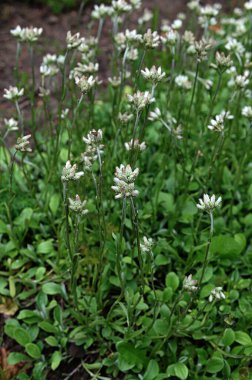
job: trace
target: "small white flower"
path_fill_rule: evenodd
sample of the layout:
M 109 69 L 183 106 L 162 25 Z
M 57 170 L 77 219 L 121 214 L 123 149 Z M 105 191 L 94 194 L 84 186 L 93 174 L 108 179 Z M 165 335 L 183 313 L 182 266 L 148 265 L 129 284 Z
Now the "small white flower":
M 10 85 L 8 89 L 4 89 L 4 93 L 3 97 L 7 99 L 12 101 L 16 101 L 21 97 L 24 95 L 24 89 L 18 89 L 18 88 Z
M 129 0 L 129 3 L 131 4 L 133 11 L 134 9 L 138 9 L 140 8 L 142 4 L 142 0 Z
M 85 216 L 88 212 L 88 211 L 85 207 L 87 202 L 86 200 L 82 201 L 81 200 L 78 194 L 77 193 L 74 200 L 70 198 L 69 199 L 69 208 L 74 212 L 83 216 L 84 214 Z
M 234 117 L 235 116 L 231 115 L 229 111 L 223 111 L 218 115 L 216 115 L 214 119 L 211 119 L 209 126 L 208 124 L 208 129 L 213 130 L 213 131 L 223 133 L 224 131 L 224 124 L 226 119 L 228 120 L 232 120 Z
M 212 302 L 214 300 L 221 300 L 226 298 L 224 293 L 223 292 L 223 288 L 221 287 L 217 287 L 215 288 L 211 291 L 211 292 L 209 296 L 209 302 Z
M 241 42 L 237 41 L 237 39 L 230 37 L 229 36 L 226 44 L 225 47 L 228 50 L 238 54 L 241 55 L 245 52 L 245 48 Z
M 61 119 L 64 120 L 66 119 L 69 113 L 69 108 L 65 108 L 67 109 L 62 110 L 61 115 Z
M 244 8 L 249 11 L 251 11 L 252 9 L 252 0 L 250 0 L 244 3 Z
M 97 83 L 97 79 L 92 76 L 92 75 L 88 77 L 83 75 L 82 77 L 75 77 L 75 81 L 76 85 L 80 88 L 82 93 L 88 93 Z
M 127 54 L 127 60 L 132 61 L 136 61 L 138 58 L 138 49 L 134 48 L 133 48 L 129 49 L 129 50 Z
M 71 162 L 68 160 L 66 163 L 66 164 L 62 171 L 62 175 L 61 178 L 62 182 L 67 182 L 71 180 L 79 180 L 84 174 L 84 172 L 83 171 L 77 172 L 77 164 L 71 165 Z
M 108 81 L 112 86 L 112 87 L 117 88 L 120 86 L 121 82 L 121 78 L 119 77 L 110 77 L 109 76 Z
M 183 24 L 182 20 L 180 19 L 175 19 L 171 25 L 171 28 L 175 30 L 177 30 L 181 28 Z
M 80 46 L 83 40 L 80 36 L 80 33 L 77 33 L 72 35 L 71 31 L 69 31 L 67 32 L 66 41 L 67 45 L 67 49 L 71 50 L 76 48 Z
M 128 99 L 135 109 L 139 111 L 144 109 L 147 105 L 149 105 L 155 101 L 155 97 L 154 99 L 150 92 L 147 91 L 143 92 L 137 91 L 136 93 L 132 95 L 128 95 Z
M 137 168 L 133 171 L 130 165 L 125 166 L 121 163 L 120 167 L 116 167 L 115 175 L 114 179 L 115 185 L 111 187 L 116 193 L 115 199 L 125 198 L 130 197 L 134 197 L 138 195 L 140 193 L 135 188 L 134 182 L 139 173 L 139 169 Z
M 153 49 L 158 47 L 160 43 L 160 37 L 156 31 L 152 32 L 151 28 L 150 30 L 149 28 L 146 33 L 143 36 L 143 42 L 144 46 L 148 49 Z
M 160 120 L 161 118 L 161 112 L 159 108 L 155 108 L 155 110 L 151 112 L 150 112 L 149 116 L 149 120 L 152 121 Z
M 249 84 L 249 73 L 250 75 L 249 71 L 245 71 L 243 75 L 240 75 L 236 76 L 235 81 L 235 83 L 238 88 L 242 89 L 248 86 Z
M 118 117 L 121 123 L 124 124 L 128 124 L 134 117 L 135 116 L 131 113 L 124 112 L 126 113 L 119 113 L 119 116 Z
M 196 205 L 200 210 L 205 211 L 209 213 L 213 211 L 216 208 L 220 207 L 220 206 L 222 199 L 221 197 L 218 197 L 217 200 L 215 195 L 212 195 L 211 197 L 207 194 L 203 194 L 203 199 L 199 199 L 199 203 Z
M 183 75 L 177 75 L 175 79 L 175 83 L 178 87 L 183 88 L 187 90 L 191 89 L 192 88 L 192 84 L 188 77 L 189 76 Z
M 153 12 L 148 9 L 144 9 L 144 11 L 143 16 L 138 19 L 138 24 L 141 25 L 142 25 L 150 21 L 153 17 Z
M 165 34 L 161 37 L 163 44 L 174 46 L 177 42 L 179 38 L 179 33 L 170 27 L 168 27 L 168 29 Z
M 183 281 L 183 289 L 184 289 L 190 292 L 196 292 L 198 290 L 197 283 L 198 285 L 198 281 L 193 279 L 192 276 L 192 274 L 191 274 L 187 277 L 186 275 Z
M 144 141 L 141 144 L 138 139 L 134 140 L 134 144 L 132 139 L 128 142 L 127 142 L 124 144 L 127 151 L 129 151 L 133 149 L 143 151 L 146 149 L 146 145 Z
M 128 4 L 125 0 L 112 0 L 112 3 L 113 13 L 117 15 L 121 15 L 121 14 L 130 12 L 132 10 L 132 6 Z
M 94 8 L 94 9 L 91 14 L 91 17 L 95 19 L 102 19 L 106 17 L 106 16 L 110 16 L 112 13 L 112 8 L 103 4 L 99 5 L 95 5 Z
M 242 115 L 247 118 L 250 119 L 252 119 L 252 107 L 250 106 L 246 106 L 244 107 L 243 107 L 242 111 Z
M 152 250 L 154 243 L 152 238 L 148 238 L 145 236 L 143 237 L 143 241 L 144 242 L 140 243 L 140 246 L 142 253 L 151 253 L 152 251 Z
M 200 5 L 199 0 L 193 0 L 188 3 L 187 4 L 188 8 L 191 10 L 195 11 L 199 11 L 200 9 Z
M 18 130 L 18 122 L 13 118 L 9 118 L 11 119 L 4 119 L 4 123 L 6 127 L 8 132 L 14 131 Z
M 43 28 L 30 27 L 22 28 L 19 26 L 15 27 L 17 28 L 11 30 L 10 32 L 19 42 L 28 43 L 32 43 L 36 42 L 41 35 L 43 31 Z
M 152 66 L 152 68 L 151 69 L 145 68 L 145 70 L 141 70 L 141 72 L 144 78 L 151 81 L 152 83 L 156 83 L 161 82 L 164 78 L 166 74 L 164 73 L 166 72 L 162 72 L 162 68 L 160 67 L 156 68 L 156 66 Z
M 16 142 L 15 148 L 17 151 L 24 152 L 31 152 L 32 150 L 29 145 L 30 143 L 29 138 L 30 140 L 31 135 L 27 135 L 22 137 L 21 137 L 17 139 L 17 144 Z

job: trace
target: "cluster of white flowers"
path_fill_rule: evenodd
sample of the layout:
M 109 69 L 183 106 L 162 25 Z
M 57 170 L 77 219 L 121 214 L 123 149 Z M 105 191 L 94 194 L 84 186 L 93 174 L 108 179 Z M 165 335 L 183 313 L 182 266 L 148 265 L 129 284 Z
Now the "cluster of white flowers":
M 229 111 L 224 111 L 224 110 L 218 115 L 216 115 L 214 119 L 211 119 L 209 126 L 208 124 L 208 129 L 216 132 L 223 133 L 224 131 L 224 126 L 225 120 L 231 120 L 235 117 L 232 115 L 231 115 Z
M 192 88 L 192 83 L 189 79 L 187 75 L 177 75 L 175 79 L 175 83 L 178 87 L 188 90 Z
M 29 140 L 31 137 L 30 133 L 29 135 L 23 136 L 18 138 L 15 147 L 16 151 L 25 152 L 32 152 L 32 149 L 30 147 L 30 142 Z
M 151 104 L 155 101 L 155 99 L 150 92 L 146 91 L 145 92 L 137 91 L 136 93 L 132 95 L 128 95 L 128 99 L 129 101 L 136 110 L 139 111 L 143 110 L 145 107 Z
M 84 75 L 80 77 L 76 76 L 75 78 L 75 82 L 76 84 L 80 89 L 83 94 L 85 94 L 91 91 L 95 86 L 98 82 L 97 78 L 93 77 L 93 75 L 92 75 L 88 77 Z
M 9 86 L 9 88 L 8 89 L 4 89 L 4 93 L 3 97 L 7 99 L 12 101 L 16 101 L 21 98 L 24 94 L 24 90 L 23 88 L 19 89 L 17 87 L 13 86 Z
M 148 29 L 146 33 L 143 36 L 143 43 L 145 47 L 145 48 L 150 49 L 154 49 L 158 47 L 160 43 L 160 37 L 156 31 L 151 32 L 153 31 L 150 29 Z
M 250 106 L 247 106 L 243 107 L 242 111 L 242 115 L 247 118 L 252 120 L 252 107 Z
M 85 151 L 82 155 L 82 161 L 84 165 L 84 170 L 90 171 L 88 170 L 90 170 L 93 163 L 96 159 L 102 157 L 100 156 L 104 153 L 103 149 L 105 145 L 101 144 L 103 138 L 103 134 L 101 129 L 97 130 L 94 129 L 90 131 L 86 137 L 83 137 L 83 140 L 87 146 Z
M 11 30 L 10 32 L 19 42 L 26 43 L 33 43 L 37 41 L 41 35 L 43 31 L 43 28 L 30 27 L 22 28 L 18 25 L 16 28 Z
M 134 115 L 131 113 L 125 112 L 123 113 L 119 113 L 119 116 L 118 117 L 121 123 L 125 125 L 128 124 L 132 119 L 133 121 Z
M 66 40 L 67 48 L 68 50 L 72 50 L 78 48 L 81 44 L 83 42 L 83 38 L 81 37 L 79 32 L 74 34 L 70 33 L 72 32 L 70 31 L 67 32 Z
M 110 188 L 116 192 L 115 199 L 117 199 L 131 197 L 136 197 L 139 193 L 139 191 L 135 189 L 135 185 L 134 183 L 139 173 L 139 169 L 137 168 L 133 171 L 130 165 L 125 166 L 121 163 L 120 167 L 116 167 L 114 180 L 115 184 L 115 185 Z
M 215 198 L 217 197 L 213 194 L 212 196 L 207 195 L 209 194 L 204 194 L 203 197 L 203 199 L 199 199 L 199 203 L 197 205 L 198 208 L 203 211 L 210 213 L 216 208 L 220 207 L 221 201 L 222 203 L 222 199 L 221 197 Z
M 80 179 L 84 174 L 84 172 L 83 171 L 77 172 L 77 164 L 71 165 L 71 162 L 68 160 L 62 171 L 62 173 L 61 178 L 62 182 L 67 182 L 72 180 L 76 181 Z
M 197 283 L 198 285 L 198 281 L 193 279 L 192 276 L 192 274 L 189 274 L 191 275 L 185 277 L 183 281 L 183 289 L 191 293 L 195 292 L 198 290 Z
M 166 76 L 165 72 L 163 72 L 161 67 L 156 68 L 156 66 L 152 66 L 152 68 L 151 69 L 145 68 L 145 70 L 141 70 L 141 72 L 144 78 L 150 81 L 154 84 L 155 84 L 162 81 L 165 77 Z
M 152 238 L 148 238 L 145 236 L 144 235 L 142 243 L 140 243 L 141 252 L 144 253 L 151 253 L 152 251 L 152 250 L 154 243 Z
M 6 126 L 8 132 L 10 132 L 18 130 L 18 122 L 13 118 L 9 118 L 11 119 L 4 119 L 4 120 L 5 128 Z
M 89 211 L 85 208 L 86 206 L 87 201 L 86 200 L 82 201 L 81 200 L 78 194 L 76 194 L 75 199 L 68 198 L 69 202 L 69 208 L 74 212 L 83 216 L 84 214 L 85 216 L 88 212 Z
M 144 151 L 146 148 L 146 143 L 144 141 L 140 143 L 138 139 L 133 140 L 132 138 L 129 142 L 127 142 L 124 144 L 127 151 L 133 150 L 133 149 L 141 151 Z
M 43 57 L 43 59 L 42 63 L 40 67 L 40 72 L 42 76 L 47 77 L 47 76 L 50 77 L 56 75 L 64 64 L 65 57 L 62 55 L 57 56 L 56 54 L 47 54 L 47 55 Z
M 209 296 L 209 302 L 213 302 L 215 300 L 221 300 L 226 298 L 224 293 L 223 292 L 223 288 L 221 287 L 217 287 L 215 288 L 211 291 L 211 292 Z
M 91 17 L 94 19 L 102 19 L 108 16 L 111 16 L 112 14 L 112 8 L 109 6 L 103 5 L 105 4 L 101 4 L 99 5 L 95 5 L 93 10 L 91 14 Z

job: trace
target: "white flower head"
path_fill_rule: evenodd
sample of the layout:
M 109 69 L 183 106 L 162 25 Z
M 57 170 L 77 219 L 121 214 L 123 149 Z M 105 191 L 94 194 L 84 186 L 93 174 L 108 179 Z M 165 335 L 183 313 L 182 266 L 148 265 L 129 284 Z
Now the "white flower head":
M 85 207 L 87 202 L 86 200 L 82 201 L 81 200 L 78 194 L 77 194 L 74 199 L 69 198 L 69 208 L 74 212 L 83 216 L 84 214 L 85 216 L 88 212 L 88 211 Z
M 175 79 L 175 83 L 178 87 L 183 88 L 187 90 L 191 89 L 192 88 L 192 84 L 188 77 L 189 76 L 183 75 L 177 75 Z
M 131 5 L 133 10 L 138 9 L 140 8 L 142 4 L 142 0 L 129 0 L 130 5 Z
M 143 16 L 138 19 L 138 24 L 141 25 L 142 25 L 149 22 L 153 17 L 153 12 L 148 9 L 144 9 L 144 11 Z
M 221 287 L 217 287 L 215 288 L 211 291 L 211 292 L 209 296 L 209 302 L 212 302 L 214 300 L 221 300 L 226 298 L 224 293 L 223 292 L 223 288 Z
M 5 128 L 6 126 L 8 132 L 14 131 L 18 130 L 18 122 L 13 118 L 9 118 L 11 119 L 4 119 L 4 120 Z
M 84 172 L 83 171 L 77 172 L 77 164 L 71 165 L 71 162 L 68 160 L 62 171 L 62 175 L 61 178 L 62 182 L 67 182 L 71 180 L 79 180 L 84 174 Z
M 161 38 L 163 44 L 173 46 L 176 44 L 179 38 L 179 36 L 178 32 L 170 27 L 168 27 L 166 32 Z
M 145 107 L 149 105 L 155 101 L 155 99 L 151 94 L 150 92 L 146 91 L 145 92 L 137 91 L 136 93 L 132 95 L 128 95 L 128 99 L 129 101 L 137 111 L 143 110 Z
M 33 150 L 30 147 L 30 143 L 29 139 L 31 138 L 31 135 L 25 135 L 27 136 L 19 137 L 17 140 L 17 142 L 15 146 L 16 151 L 25 152 L 30 152 Z
M 157 31 L 152 32 L 151 28 L 150 30 L 149 28 L 146 33 L 143 36 L 143 42 L 144 46 L 148 49 L 153 49 L 158 47 L 160 43 L 160 37 L 157 32 Z
M 148 238 L 145 236 L 143 237 L 143 241 L 144 242 L 140 243 L 140 248 L 142 253 L 151 253 L 152 251 L 152 250 L 154 243 L 152 238 Z
M 22 28 L 19 26 L 15 27 L 17 28 L 11 30 L 10 32 L 19 42 L 28 43 L 33 43 L 37 41 L 41 35 L 43 31 L 43 28 L 30 27 Z
M 243 89 L 249 85 L 249 76 L 250 74 L 248 70 L 246 70 L 243 75 L 237 75 L 235 79 L 235 84 L 238 88 Z
M 183 23 L 181 19 L 176 19 L 172 22 L 171 27 L 172 29 L 177 30 L 178 30 L 182 27 Z
M 236 39 L 232 37 L 228 37 L 227 43 L 226 43 L 225 47 L 227 50 L 237 54 L 241 55 L 245 52 L 245 48 L 241 42 L 240 42 Z
M 7 99 L 12 101 L 16 101 L 24 95 L 24 89 L 18 89 L 17 87 L 13 86 L 9 86 L 9 88 L 8 89 L 4 89 L 4 93 L 3 97 Z
M 161 117 L 161 112 L 159 108 L 157 107 L 156 106 L 155 110 L 150 112 L 149 116 L 149 120 L 152 121 L 160 120 L 162 116 Z
M 151 69 L 145 68 L 145 70 L 141 70 L 141 72 L 144 78 L 151 81 L 152 83 L 156 83 L 161 82 L 164 78 L 166 74 L 164 73 L 166 72 L 162 72 L 162 68 L 160 67 L 156 68 L 156 66 L 152 66 L 152 68 Z
M 101 5 L 96 5 L 94 6 L 94 10 L 92 11 L 91 16 L 93 19 L 97 19 L 97 20 L 101 19 L 105 19 L 104 18 L 111 15 L 113 10 L 112 7 L 104 5 L 105 4 L 99 4 Z
M 80 36 L 80 34 L 79 32 L 72 35 L 71 31 L 69 31 L 67 32 L 66 41 L 67 45 L 67 49 L 72 50 L 79 47 L 81 44 L 83 40 Z
M 122 15 L 122 14 L 130 12 L 132 10 L 132 6 L 129 4 L 124 0 L 112 0 L 112 4 L 113 12 L 115 15 Z
M 252 120 L 252 107 L 250 106 L 244 106 L 242 110 L 242 115 L 247 118 Z
M 128 142 L 127 142 L 124 144 L 127 151 L 130 151 L 134 149 L 136 150 L 143 151 L 146 149 L 146 145 L 144 141 L 140 143 L 138 139 L 134 140 L 132 139 Z
M 139 169 L 137 168 L 133 171 L 130 165 L 125 166 L 121 163 L 120 167 L 116 167 L 114 180 L 115 184 L 115 185 L 111 187 L 113 191 L 115 191 L 116 192 L 115 199 L 125 198 L 130 197 L 134 197 L 138 195 L 139 191 L 135 189 L 135 187 L 134 183 L 139 173 Z
M 196 206 L 201 210 L 210 213 L 216 208 L 220 207 L 221 201 L 222 203 L 222 198 L 220 197 L 219 196 L 216 200 L 216 196 L 214 194 L 211 196 L 207 195 L 209 194 L 204 194 L 202 200 L 200 197 L 199 202 Z
M 209 126 L 208 124 L 208 129 L 217 132 L 222 133 L 224 132 L 224 128 L 225 120 L 231 120 L 235 117 L 232 115 L 231 115 L 229 111 L 227 111 L 223 110 L 219 115 L 216 115 L 214 119 L 211 119 Z
M 135 116 L 131 113 L 126 112 L 122 113 L 119 113 L 119 116 L 118 117 L 121 123 L 125 125 L 129 123 L 134 117 Z
M 92 75 L 88 77 L 84 75 L 80 77 L 77 76 L 75 77 L 75 81 L 76 85 L 80 88 L 82 93 L 84 94 L 89 92 L 97 83 L 97 78 L 94 78 Z
M 252 11 L 252 0 L 250 0 L 244 3 L 244 8 L 248 11 Z
M 183 281 L 183 289 L 184 289 L 189 292 L 192 293 L 197 291 L 198 289 L 198 285 L 197 287 L 198 281 L 193 279 L 192 276 L 192 274 L 188 275 L 190 276 L 185 276 L 184 280 Z

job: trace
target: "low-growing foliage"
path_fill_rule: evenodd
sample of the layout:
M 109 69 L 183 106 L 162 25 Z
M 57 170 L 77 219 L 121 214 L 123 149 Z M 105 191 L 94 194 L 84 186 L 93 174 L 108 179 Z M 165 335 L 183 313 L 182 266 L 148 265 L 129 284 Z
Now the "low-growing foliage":
M 0 282 L 0 312 L 4 317 L 4 329 L 0 346 L 8 348 L 8 365 L 2 368 L 2 378 L 10 379 L 13 368 L 19 368 L 16 380 L 39 380 L 55 378 L 55 373 L 66 380 L 85 373 L 91 379 L 159 380 L 164 379 L 251 379 L 252 340 L 251 335 L 252 300 L 251 293 L 252 248 L 252 172 L 251 35 L 252 1 L 246 1 L 242 9 L 235 9 L 231 15 L 222 14 L 219 4 L 202 6 L 196 1 L 188 2 L 188 15 L 180 14 L 172 23 L 163 19 L 159 29 L 155 15 L 145 9 L 136 30 L 124 30 L 124 20 L 141 5 L 141 0 L 113 0 L 111 6 L 96 6 L 92 14 L 93 22 L 97 22 L 97 35 L 84 37 L 68 32 L 65 47 L 54 55 L 46 54 L 40 67 L 40 80 L 36 77 L 34 62 L 38 40 L 43 38 L 43 29 L 18 27 L 10 32 L 17 42 L 17 49 L 14 86 L 5 90 L 4 97 L 13 104 L 13 118 L 5 119 L 0 154 L 1 159 Z M 111 25 L 111 55 L 106 58 L 111 70 L 111 78 L 101 78 L 98 61 L 103 53 L 99 45 L 102 32 Z M 19 58 L 22 49 L 29 49 L 31 64 L 28 77 L 20 71 Z M 24 111 L 20 100 L 26 96 L 31 112 Z M 16 144 L 8 144 L 16 135 Z

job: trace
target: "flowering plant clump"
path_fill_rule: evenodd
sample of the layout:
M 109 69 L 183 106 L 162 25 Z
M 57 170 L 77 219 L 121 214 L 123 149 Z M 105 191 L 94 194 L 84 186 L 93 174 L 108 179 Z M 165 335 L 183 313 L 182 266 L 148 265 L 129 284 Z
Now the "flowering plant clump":
M 71 30 L 63 34 L 57 22 L 62 16 L 49 17 L 41 27 L 21 25 L 11 29 L 9 38 L 16 47 L 16 54 L 8 67 L 8 73 L 13 64 L 13 79 L 3 92 L 0 135 L 0 259 L 0 310 L 2 325 L 0 359 L 0 378 L 23 380 L 71 379 L 152 380 L 172 379 L 189 380 L 250 379 L 252 348 L 252 275 L 252 149 L 252 83 L 251 79 L 252 57 L 252 1 L 239 1 L 239 7 L 233 8 L 229 4 L 191 0 L 184 6 L 166 0 L 168 19 L 164 18 L 162 1 L 124 0 L 98 1 L 80 1 L 80 9 L 71 11 Z M 51 39 L 53 27 L 57 29 L 58 40 Z M 169 6 L 180 11 L 173 15 L 168 10 Z

